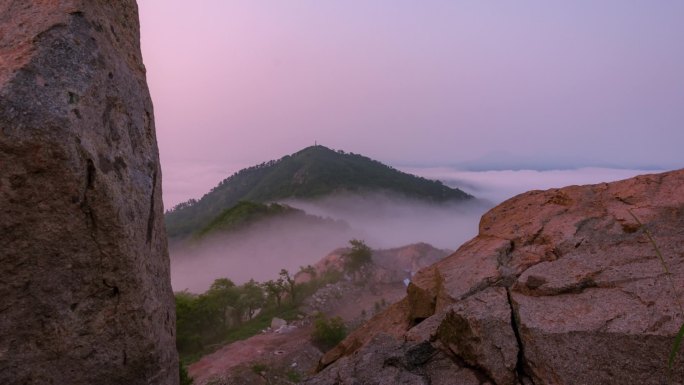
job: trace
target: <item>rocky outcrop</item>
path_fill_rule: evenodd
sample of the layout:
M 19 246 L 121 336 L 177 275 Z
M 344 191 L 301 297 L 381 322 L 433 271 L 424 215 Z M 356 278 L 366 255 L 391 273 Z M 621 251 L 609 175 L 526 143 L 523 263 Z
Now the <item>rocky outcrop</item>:
M 379 283 L 386 283 L 401 282 L 411 277 L 413 273 L 438 261 L 451 253 L 451 250 L 436 248 L 426 243 L 418 243 L 390 249 L 376 249 L 372 251 L 372 267 L 368 268 L 368 280 Z M 330 272 L 344 273 L 345 254 L 349 252 L 350 248 L 338 248 L 327 255 L 311 266 L 315 275 L 308 270 L 302 270 L 296 274 L 295 279 L 298 284 L 310 281 L 313 277 L 320 277 Z
M 421 269 L 433 264 L 442 259 L 453 252 L 453 250 L 441 249 L 436 248 L 429 244 L 425 243 L 417 243 L 397 248 L 373 250 L 373 263 L 378 267 L 381 272 L 376 279 L 380 281 L 390 282 L 401 281 L 408 278 Z
M 655 175 L 646 175 L 613 183 L 529 192 L 506 201 L 482 217 L 478 236 L 465 244 L 452 255 L 419 272 L 409 288 L 407 298 L 371 320 L 322 358 L 319 364 L 320 373 L 308 380 L 307 384 L 376 384 L 397 382 L 407 384 L 433 384 L 448 380 L 450 384 L 662 384 L 667 382 L 667 361 L 674 337 L 684 320 L 680 304 L 684 272 L 684 170 Z M 407 352 L 417 346 L 432 352 L 415 364 L 407 365 Z M 680 359 L 675 364 L 672 374 L 673 383 L 680 383 L 684 375 L 684 361 Z M 648 234 L 653 237 L 671 274 L 666 273 Z M 394 380 L 387 382 L 376 374 L 392 369 Z
M 0 384 L 174 384 L 178 382 L 177 355 L 175 349 L 175 319 L 161 197 L 161 177 L 152 108 L 140 52 L 137 7 L 133 0 L 117 1 L 14 1 L 2 0 L 0 4 L 0 296 Z
M 372 263 L 364 266 L 361 274 L 355 277 L 345 273 L 345 255 L 351 250 L 347 248 L 338 248 L 327 255 L 314 265 L 295 274 L 295 281 L 300 284 L 307 282 L 319 277 L 326 279 L 337 275 L 343 279 L 326 285 L 304 300 L 300 310 L 311 316 L 320 312 L 329 315 L 340 316 L 352 330 L 391 304 L 404 296 L 406 285 L 413 273 L 443 258 L 449 254 L 448 250 L 436 248 L 426 243 L 418 243 L 396 248 L 372 250 Z

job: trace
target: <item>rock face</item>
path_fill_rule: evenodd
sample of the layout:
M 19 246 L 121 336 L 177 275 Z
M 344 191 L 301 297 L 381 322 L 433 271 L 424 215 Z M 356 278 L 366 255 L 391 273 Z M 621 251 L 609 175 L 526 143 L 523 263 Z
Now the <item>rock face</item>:
M 175 318 L 161 197 L 161 177 L 151 103 L 140 52 L 137 7 L 133 0 L 113 1 L 20 1 L 0 0 L 0 260 L 0 384 L 176 384 L 179 378 L 175 345 Z
M 449 384 L 662 384 L 667 382 L 667 361 L 674 337 L 684 320 L 680 304 L 684 280 L 684 169 L 663 174 L 642 176 L 614 183 L 529 192 L 506 201 L 482 217 L 478 236 L 465 244 L 452 255 L 418 273 L 409 288 L 407 297 L 367 323 L 321 359 L 318 374 L 308 380 L 307 384 L 433 384 L 448 380 Z M 406 354 L 417 346 L 432 352 L 418 363 L 407 364 Z M 684 377 L 684 359 L 678 358 L 672 374 L 673 383 L 680 383 Z M 652 235 L 672 275 L 667 275 L 648 234 Z M 378 374 L 391 368 L 393 380 L 387 382 Z

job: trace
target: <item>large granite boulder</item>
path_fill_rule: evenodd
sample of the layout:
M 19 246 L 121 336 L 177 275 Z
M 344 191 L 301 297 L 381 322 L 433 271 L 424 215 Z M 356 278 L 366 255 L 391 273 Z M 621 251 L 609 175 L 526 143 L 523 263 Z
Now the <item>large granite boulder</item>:
M 452 384 L 471 383 L 474 374 L 480 384 L 645 384 L 660 385 L 668 382 L 668 356 L 676 333 L 684 321 L 681 306 L 684 282 L 684 169 L 656 175 L 645 175 L 618 182 L 529 192 L 506 201 L 483 216 L 478 235 L 450 256 L 418 273 L 407 291 L 407 298 L 373 319 L 324 356 L 319 363 L 320 373 L 308 380 L 308 384 L 383 383 L 365 369 L 371 359 L 376 367 L 394 356 L 391 349 L 428 343 L 436 350 L 435 359 L 443 363 L 446 356 L 459 370 L 432 372 L 432 358 L 410 369 L 406 375 L 393 374 L 399 383 L 434 383 L 447 375 Z M 684 360 L 680 356 L 672 370 L 670 383 L 681 384 L 684 377 Z M 385 328 L 390 332 L 378 338 Z
M 176 384 L 179 378 L 175 346 L 175 318 L 161 196 L 161 177 L 152 108 L 140 51 L 137 6 L 133 0 L 111 1 L 22 1 L 0 0 L 0 299 L 0 384 Z

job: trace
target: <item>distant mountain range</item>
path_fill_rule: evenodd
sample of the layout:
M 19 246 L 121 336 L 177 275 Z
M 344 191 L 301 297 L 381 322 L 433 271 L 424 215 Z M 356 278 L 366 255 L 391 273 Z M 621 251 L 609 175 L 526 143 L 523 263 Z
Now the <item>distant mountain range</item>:
M 165 218 L 167 230 L 170 237 L 180 237 L 207 231 L 207 226 L 219 223 L 222 216 L 235 218 L 236 211 L 227 214 L 223 211 L 230 209 L 242 201 L 250 201 L 254 203 L 265 203 L 288 199 L 310 199 L 343 192 L 363 193 L 368 192 L 388 192 L 416 199 L 434 202 L 443 202 L 465 200 L 473 197 L 460 190 L 448 187 L 439 182 L 408 174 L 361 155 L 332 150 L 323 146 L 312 146 L 290 155 L 241 170 L 223 181 L 199 200 L 192 200 L 179 204 L 165 214 Z M 281 209 L 285 211 L 294 209 L 280 205 L 271 207 L 271 214 Z M 263 210 L 263 207 L 243 205 L 242 209 Z

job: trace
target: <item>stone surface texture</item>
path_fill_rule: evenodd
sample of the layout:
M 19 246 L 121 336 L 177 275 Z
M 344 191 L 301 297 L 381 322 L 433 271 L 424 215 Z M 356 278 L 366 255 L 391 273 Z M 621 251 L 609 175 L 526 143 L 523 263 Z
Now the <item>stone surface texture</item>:
M 594 385 L 603 384 L 668 384 L 667 360 L 675 335 L 684 321 L 680 303 L 684 291 L 684 169 L 660 174 L 645 175 L 618 182 L 528 192 L 512 198 L 482 216 L 478 235 L 450 256 L 419 272 L 408 289 L 406 298 L 369 321 L 321 359 L 318 374 L 308 380 L 307 384 L 385 384 L 378 373 L 388 372 L 394 383 L 419 384 L 425 383 L 524 384 Z M 433 350 L 429 358 L 407 365 L 406 352 L 427 343 Z M 677 357 L 670 384 L 681 384 L 684 377 L 684 358 Z M 656 250 L 656 245 L 671 274 L 667 274 Z
M 161 176 L 151 102 L 140 51 L 137 6 L 133 0 L 95 1 L 0 0 L 0 299 L 0 384 L 178 384 L 178 370 L 175 343 L 175 317 L 161 196 Z

